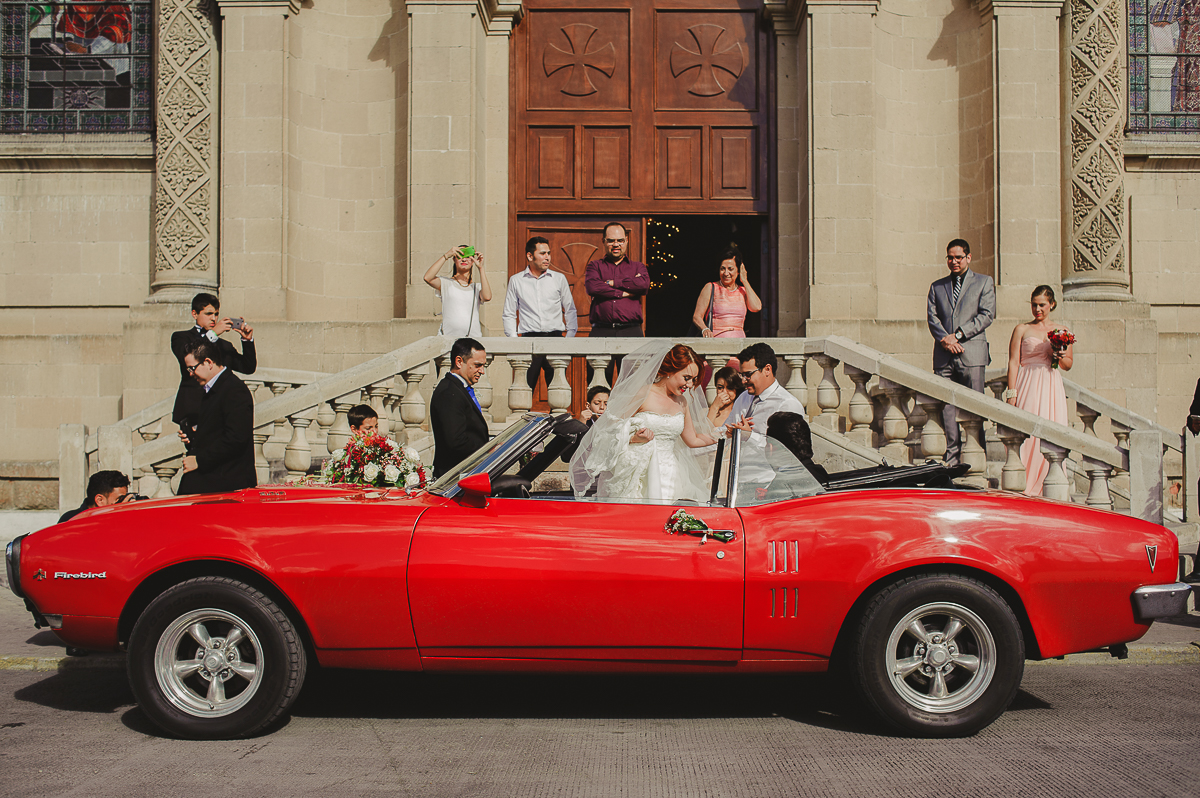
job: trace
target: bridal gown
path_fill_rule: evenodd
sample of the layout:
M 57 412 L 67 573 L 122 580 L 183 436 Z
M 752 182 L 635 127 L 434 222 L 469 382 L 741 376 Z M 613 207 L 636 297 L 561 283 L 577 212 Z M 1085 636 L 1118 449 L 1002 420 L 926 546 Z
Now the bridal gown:
M 1024 337 L 1020 346 L 1020 367 L 1016 376 L 1017 407 L 1063 425 L 1068 424 L 1067 407 L 1064 387 L 1060 372 L 1051 365 L 1052 346 L 1047 339 L 1035 337 Z M 1026 496 L 1042 496 L 1043 484 L 1049 469 L 1049 464 L 1040 452 L 1040 439 L 1029 437 L 1021 447 L 1021 459 L 1027 474 Z
M 685 469 L 681 467 L 678 457 L 691 455 L 680 437 L 684 429 L 685 418 L 682 413 L 666 415 L 647 411 L 640 411 L 613 430 L 626 440 L 639 429 L 645 428 L 654 431 L 654 440 L 640 444 L 625 444 L 610 473 L 598 483 L 598 496 L 673 501 L 683 498 L 699 499 L 703 497 L 705 486 L 689 484 Z

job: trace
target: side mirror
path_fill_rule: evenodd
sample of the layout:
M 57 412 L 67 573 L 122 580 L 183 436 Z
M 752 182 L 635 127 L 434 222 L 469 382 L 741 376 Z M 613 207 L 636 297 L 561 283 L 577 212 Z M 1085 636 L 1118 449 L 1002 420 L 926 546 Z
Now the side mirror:
M 459 480 L 457 484 L 460 489 L 467 496 L 477 500 L 483 500 L 490 496 L 492 492 L 490 476 L 485 472 L 472 475 Z

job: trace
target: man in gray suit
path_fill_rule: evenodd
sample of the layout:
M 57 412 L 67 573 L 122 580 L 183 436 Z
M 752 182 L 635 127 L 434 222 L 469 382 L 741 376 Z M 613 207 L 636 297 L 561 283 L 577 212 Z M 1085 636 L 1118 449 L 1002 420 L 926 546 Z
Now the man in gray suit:
M 996 316 L 996 294 L 992 277 L 971 272 L 970 246 L 964 239 L 954 239 L 947 246 L 947 266 L 951 274 L 932 283 L 927 300 L 928 325 L 935 342 L 933 357 L 934 373 L 979 392 L 984 390 L 985 369 L 991 360 L 985 331 Z M 961 436 L 955 408 L 948 404 L 943 407 L 943 420 L 947 439 L 946 464 L 959 464 L 961 452 Z

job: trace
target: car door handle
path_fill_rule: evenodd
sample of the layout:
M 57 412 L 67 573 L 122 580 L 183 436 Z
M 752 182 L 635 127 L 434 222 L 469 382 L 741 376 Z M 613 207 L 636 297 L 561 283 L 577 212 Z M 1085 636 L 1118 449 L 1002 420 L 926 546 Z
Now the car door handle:
M 723 543 L 728 543 L 733 541 L 735 534 L 735 530 L 709 529 L 707 530 L 680 530 L 679 534 L 685 534 L 700 537 L 699 544 L 704 545 L 710 537 Z

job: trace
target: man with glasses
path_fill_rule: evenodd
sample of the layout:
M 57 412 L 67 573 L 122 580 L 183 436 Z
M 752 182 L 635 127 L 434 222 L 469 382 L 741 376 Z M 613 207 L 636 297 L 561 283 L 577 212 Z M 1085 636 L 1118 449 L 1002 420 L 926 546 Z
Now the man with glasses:
M 928 293 L 927 305 L 928 327 L 934 339 L 933 365 L 935 374 L 976 391 L 983 392 L 986 366 L 990 364 L 990 353 L 985 331 L 996 316 L 996 293 L 992 277 L 975 273 L 970 268 L 971 257 L 968 241 L 955 239 L 948 243 L 946 261 L 950 274 L 933 282 Z M 948 403 L 943 406 L 943 420 L 947 441 L 945 463 L 956 466 L 961 460 L 961 434 L 957 421 L 957 410 Z
M 743 449 L 741 467 L 743 481 L 768 484 L 774 477 L 774 472 L 768 464 L 766 456 L 766 438 L 768 421 L 773 414 L 780 412 L 790 412 L 806 418 L 804 406 L 776 380 L 777 356 L 769 345 L 760 342 L 747 347 L 738 354 L 740 373 L 746 389 L 734 402 L 729 413 L 727 427 L 731 434 L 741 434 Z
M 215 342 L 203 338 L 189 344 L 183 359 L 185 371 L 201 386 L 203 393 L 195 430 L 180 430 L 179 435 L 188 449 L 182 465 L 184 473 L 179 484 L 178 495 L 232 491 L 255 486 L 257 481 L 254 459 L 253 437 L 254 405 L 251 391 L 223 364 L 224 352 Z
M 628 232 L 621 223 L 611 222 L 604 227 L 604 245 L 607 253 L 604 258 L 590 261 L 586 268 L 585 289 L 591 300 L 590 320 L 592 337 L 643 337 L 642 298 L 650 288 L 648 268 L 643 264 L 627 258 Z

